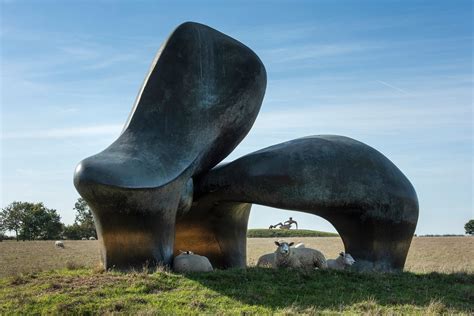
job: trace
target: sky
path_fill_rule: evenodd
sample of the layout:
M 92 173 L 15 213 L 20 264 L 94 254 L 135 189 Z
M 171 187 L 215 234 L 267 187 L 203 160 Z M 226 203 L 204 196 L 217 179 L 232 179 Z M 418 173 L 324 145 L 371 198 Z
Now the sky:
M 224 161 L 231 161 L 243 155 L 274 144 L 308 135 L 331 134 L 349 136 L 376 148 L 398 166 L 415 187 L 421 207 L 416 234 L 464 234 L 464 223 L 473 218 L 473 1 L 132 1 L 0 1 L 1 21 L 0 37 L 1 49 L 1 171 L 0 206 L 4 207 L 13 201 L 44 202 L 47 207 L 57 209 L 64 223 L 71 224 L 74 220 L 73 204 L 79 196 L 73 185 L 73 172 L 79 161 L 104 149 L 118 137 L 158 48 L 176 26 L 186 21 L 200 22 L 236 38 L 256 52 L 265 65 L 268 77 L 267 90 L 259 116 L 247 137 Z M 249 227 L 267 227 L 291 216 L 298 221 L 300 228 L 335 231 L 331 224 L 317 216 L 253 205 Z

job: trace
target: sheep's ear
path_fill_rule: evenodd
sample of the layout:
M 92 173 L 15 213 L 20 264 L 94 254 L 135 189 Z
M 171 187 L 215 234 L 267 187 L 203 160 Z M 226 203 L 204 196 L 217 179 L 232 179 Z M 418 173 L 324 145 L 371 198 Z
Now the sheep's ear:
M 275 243 L 275 245 L 279 247 L 280 245 L 281 244 L 277 241 L 273 242 Z
M 290 247 L 294 245 L 294 242 L 291 242 L 288 244 Z

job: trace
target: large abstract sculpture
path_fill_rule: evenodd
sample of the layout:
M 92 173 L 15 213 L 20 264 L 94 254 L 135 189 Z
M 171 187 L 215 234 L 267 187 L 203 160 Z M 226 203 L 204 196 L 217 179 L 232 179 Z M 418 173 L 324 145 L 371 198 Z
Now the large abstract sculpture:
M 101 245 L 102 260 L 106 268 L 128 269 L 161 263 L 170 264 L 178 249 L 190 250 L 208 257 L 215 268 L 244 267 L 246 263 L 246 239 L 247 223 L 252 203 L 305 212 L 321 216 L 331 222 L 341 235 L 346 249 L 356 259 L 359 269 L 398 270 L 403 268 L 418 218 L 418 205 L 415 191 L 401 171 L 378 151 L 350 138 L 339 136 L 315 136 L 298 139 L 261 150 L 224 165 L 211 169 L 228 155 L 247 134 L 256 118 L 262 102 L 266 86 L 266 71 L 260 60 L 248 47 L 218 31 L 197 23 L 184 23 L 173 32 L 157 54 L 128 120 L 119 138 L 104 151 L 82 161 L 75 170 L 74 185 L 92 209 Z

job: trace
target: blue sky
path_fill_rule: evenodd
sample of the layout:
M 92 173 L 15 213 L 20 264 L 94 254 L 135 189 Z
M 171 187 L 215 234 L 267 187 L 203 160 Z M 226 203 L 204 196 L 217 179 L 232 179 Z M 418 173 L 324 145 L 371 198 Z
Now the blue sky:
M 417 233 L 463 233 L 463 224 L 473 217 L 473 30 L 472 26 L 473 10 L 471 1 L 239 1 L 191 2 L 173 1 L 11 1 L 1 1 L 1 207 L 15 200 L 44 202 L 48 207 L 57 209 L 66 223 L 72 223 L 74 218 L 73 205 L 78 196 L 72 183 L 73 170 L 80 160 L 104 149 L 119 135 L 150 64 L 160 45 L 177 25 L 185 21 L 201 22 L 232 36 L 252 48 L 264 62 L 268 75 L 267 91 L 260 115 L 248 136 L 226 160 L 230 160 L 270 145 L 307 135 L 326 134 L 345 135 L 362 141 L 381 151 L 401 169 L 414 185 L 420 202 L 420 215 Z M 305 228 L 335 231 L 329 223 L 313 215 L 254 206 L 249 227 L 266 227 L 292 216 Z

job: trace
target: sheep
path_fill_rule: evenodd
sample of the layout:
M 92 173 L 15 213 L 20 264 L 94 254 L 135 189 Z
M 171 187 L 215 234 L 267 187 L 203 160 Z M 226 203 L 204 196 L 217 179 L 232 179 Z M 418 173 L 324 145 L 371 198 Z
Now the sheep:
M 326 269 L 327 265 L 326 260 L 323 254 L 319 251 L 314 249 L 308 248 L 292 248 L 293 242 L 288 243 L 275 241 L 275 243 L 278 247 L 275 253 L 275 258 L 274 267 L 277 268 L 287 267 L 288 268 L 313 268 Z
M 96 240 L 96 238 L 92 236 L 93 237 L 89 237 L 89 240 Z
M 258 267 L 271 267 L 274 265 L 275 259 L 275 253 L 267 253 L 269 254 L 265 254 L 259 257 L 257 264 Z M 294 248 L 305 248 L 305 244 L 303 243 L 299 243 L 290 247 Z
M 275 253 L 270 253 L 262 255 L 258 260 L 257 265 L 259 267 L 272 267 L 274 266 L 275 258 Z
M 203 256 L 197 255 L 190 251 L 179 251 L 182 253 L 174 258 L 173 266 L 173 270 L 178 273 L 195 272 L 206 272 L 213 271 L 213 267 L 207 257 Z
M 341 252 L 337 258 L 335 259 L 331 259 L 327 260 L 327 262 L 328 268 L 338 270 L 343 270 L 350 267 L 351 266 L 355 263 L 355 261 L 351 255 L 347 253 Z
M 63 241 L 55 241 L 55 247 L 60 248 L 65 248 Z
M 81 240 L 87 240 L 87 238 L 86 237 L 82 237 Z

